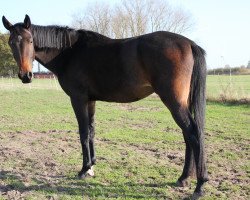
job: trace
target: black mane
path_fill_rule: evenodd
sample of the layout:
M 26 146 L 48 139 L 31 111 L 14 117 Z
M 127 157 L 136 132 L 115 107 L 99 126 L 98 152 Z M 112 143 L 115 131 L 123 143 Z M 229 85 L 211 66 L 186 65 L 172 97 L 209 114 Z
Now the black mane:
M 31 27 L 31 31 L 33 36 L 35 48 L 51 48 L 64 49 L 70 47 L 80 38 L 79 42 L 83 42 L 87 45 L 93 45 L 101 43 L 110 41 L 110 38 L 95 32 L 82 29 L 78 30 L 73 29 L 66 26 L 67 27 L 57 26 L 48 26 L 32 25 Z
M 34 42 L 35 47 L 40 48 L 55 48 L 60 49 L 70 47 L 72 46 L 73 40 L 75 41 L 76 32 L 75 30 L 68 27 L 52 26 L 46 26 L 32 25 L 31 27 L 31 31 L 33 36 Z

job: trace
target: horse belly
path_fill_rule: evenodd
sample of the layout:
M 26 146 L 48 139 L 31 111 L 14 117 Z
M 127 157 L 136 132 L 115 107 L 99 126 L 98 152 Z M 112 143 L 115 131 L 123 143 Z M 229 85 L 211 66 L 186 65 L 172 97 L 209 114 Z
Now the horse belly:
M 133 87 L 130 86 L 121 88 L 119 90 L 110 92 L 106 92 L 106 94 L 100 95 L 98 98 L 97 96 L 97 100 L 111 102 L 123 103 L 127 103 L 137 101 L 144 98 L 148 96 L 154 92 L 152 87 L 148 84 L 144 84 L 146 85 L 142 85 Z
M 144 85 L 140 87 L 131 88 L 123 93 L 125 93 L 125 95 L 123 94 L 119 95 L 122 97 L 120 102 L 132 102 L 137 101 L 146 97 L 153 93 L 153 88 L 149 85 Z

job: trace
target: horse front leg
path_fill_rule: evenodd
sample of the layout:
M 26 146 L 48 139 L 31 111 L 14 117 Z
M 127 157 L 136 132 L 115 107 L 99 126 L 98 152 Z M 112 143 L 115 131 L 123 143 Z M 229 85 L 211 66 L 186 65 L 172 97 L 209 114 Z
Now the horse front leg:
M 95 165 L 96 161 L 95 148 L 94 142 L 95 132 L 95 121 L 94 117 L 95 113 L 95 101 L 89 101 L 88 104 L 88 108 L 89 124 L 89 143 L 90 151 L 91 161 L 92 165 L 90 170 L 88 171 L 89 175 L 94 176 L 94 172 L 93 165 Z
M 89 143 L 89 124 L 88 101 L 83 98 L 75 97 L 71 97 L 71 103 L 77 119 L 79 128 L 80 140 L 82 148 L 83 161 L 83 165 L 81 170 L 78 175 L 80 179 L 81 178 L 85 178 L 88 175 L 92 175 L 91 173 L 87 173 L 90 171 L 92 165 L 91 158 Z

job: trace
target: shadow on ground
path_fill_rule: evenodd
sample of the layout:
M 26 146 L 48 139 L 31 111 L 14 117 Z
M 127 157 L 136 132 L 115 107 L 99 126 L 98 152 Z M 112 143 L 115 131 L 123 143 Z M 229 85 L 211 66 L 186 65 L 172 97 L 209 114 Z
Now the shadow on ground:
M 0 171 L 0 183 L 7 182 L 11 184 L 0 184 L 0 193 L 5 197 L 19 198 L 34 193 L 39 192 L 47 194 L 50 194 L 45 197 L 49 197 L 55 195 L 69 195 L 73 198 L 77 196 L 85 196 L 91 198 L 122 198 L 145 199 L 149 198 L 162 199 L 169 199 L 162 194 L 152 193 L 152 188 L 159 188 L 174 187 L 177 185 L 173 182 L 167 182 L 163 184 L 139 184 L 125 183 L 124 185 L 110 184 L 94 183 L 90 183 L 86 180 L 80 180 L 77 178 L 71 178 L 64 176 L 47 176 L 48 181 L 42 178 L 31 178 L 32 184 L 27 184 L 20 174 L 7 171 Z M 137 192 L 143 189 L 143 193 L 139 194 Z M 187 197 L 183 199 L 190 199 Z M 137 191 L 133 193 L 132 191 Z

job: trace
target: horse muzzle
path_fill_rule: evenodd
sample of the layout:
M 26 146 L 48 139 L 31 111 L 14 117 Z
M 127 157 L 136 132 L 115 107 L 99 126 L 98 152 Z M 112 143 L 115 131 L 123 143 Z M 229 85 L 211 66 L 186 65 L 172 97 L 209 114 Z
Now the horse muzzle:
M 27 83 L 31 83 L 32 82 L 33 74 L 32 72 L 28 72 L 26 73 L 22 74 L 24 73 L 19 73 L 18 76 L 20 80 L 21 78 L 22 82 L 22 83 L 26 84 Z

